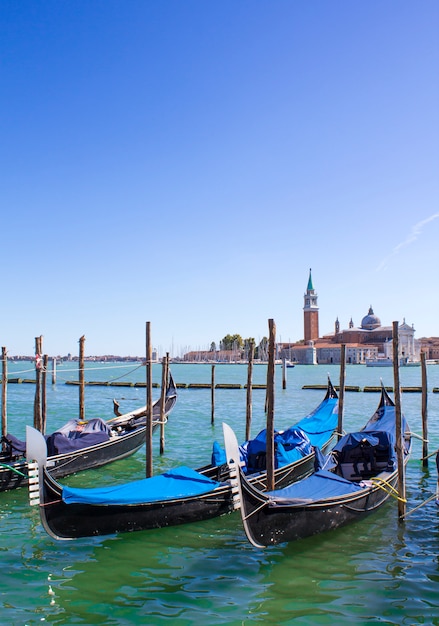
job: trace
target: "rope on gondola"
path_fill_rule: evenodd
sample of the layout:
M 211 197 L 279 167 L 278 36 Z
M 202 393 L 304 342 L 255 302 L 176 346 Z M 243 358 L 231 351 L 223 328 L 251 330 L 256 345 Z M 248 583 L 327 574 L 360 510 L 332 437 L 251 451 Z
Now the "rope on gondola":
M 405 433 L 406 437 L 408 434 L 408 436 L 416 438 L 424 443 L 424 442 L 427 443 L 430 441 L 428 439 L 424 439 L 422 436 L 417 434 L 418 433 L 411 432 L 409 433 Z
M 428 498 L 423 502 L 417 506 L 406 513 L 405 514 L 403 517 L 403 519 L 404 519 L 419 509 L 426 504 L 436 499 L 437 499 L 437 494 L 434 494 Z
M 21 472 L 17 469 L 7 464 L 1 463 L 0 462 L 0 467 L 7 469 L 16 473 L 22 477 L 27 478 L 27 475 Z
M 406 503 L 408 501 L 404 498 L 402 498 L 398 495 L 398 491 L 387 481 L 378 477 L 373 477 L 369 480 L 373 483 L 373 485 L 381 489 L 390 496 L 394 498 L 398 501 Z
M 344 430 L 341 431 L 343 432 L 335 431 L 334 430 L 334 434 L 337 436 L 342 437 L 346 435 L 348 433 Z M 325 432 L 329 432 L 327 431 L 322 431 Z

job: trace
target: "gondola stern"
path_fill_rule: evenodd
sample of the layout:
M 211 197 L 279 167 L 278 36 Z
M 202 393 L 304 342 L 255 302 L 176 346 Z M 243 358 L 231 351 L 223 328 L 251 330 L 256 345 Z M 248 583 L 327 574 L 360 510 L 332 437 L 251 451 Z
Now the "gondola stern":
M 32 427 L 26 425 L 26 456 L 28 467 L 28 482 L 29 504 L 32 506 L 39 506 L 41 499 L 41 491 L 42 489 L 40 473 L 46 465 L 47 461 L 47 449 L 46 442 L 43 436 L 39 431 Z
M 327 383 L 327 392 L 325 397 L 325 401 L 326 400 L 330 398 L 339 399 L 339 397 L 336 390 L 331 381 L 329 373 L 328 372 Z
M 232 428 L 227 424 L 223 422 L 223 432 L 226 456 L 226 460 L 230 477 L 233 483 L 232 488 L 235 492 L 234 499 L 234 510 L 241 509 L 241 487 L 240 464 L 240 458 L 239 445 L 235 434 Z
M 39 431 L 30 426 L 26 426 L 26 457 L 28 465 L 28 471 L 29 479 L 28 483 L 29 503 L 32 506 L 38 506 L 42 525 L 48 535 L 57 540 L 68 540 L 72 537 L 59 536 L 51 526 L 46 517 L 46 513 L 44 504 L 45 498 L 45 489 L 44 484 L 47 461 L 47 448 L 45 439 Z
M 47 445 L 44 436 L 36 429 L 30 426 L 26 426 L 26 458 L 28 463 L 34 461 L 41 467 L 46 466 L 47 460 Z
M 265 546 L 256 541 L 247 521 L 245 503 L 243 499 L 243 494 L 242 481 L 247 481 L 242 472 L 240 465 L 240 455 L 238 442 L 235 434 L 232 428 L 227 424 L 223 422 L 223 432 L 226 455 L 227 463 L 229 467 L 229 471 L 234 480 L 236 480 L 237 492 L 237 497 L 234 498 L 235 510 L 239 509 L 245 533 L 249 542 L 255 547 L 260 548 L 264 548 Z
M 387 406 L 395 406 L 394 402 L 390 396 L 384 384 L 382 379 L 380 379 L 381 386 L 381 390 L 380 407 Z

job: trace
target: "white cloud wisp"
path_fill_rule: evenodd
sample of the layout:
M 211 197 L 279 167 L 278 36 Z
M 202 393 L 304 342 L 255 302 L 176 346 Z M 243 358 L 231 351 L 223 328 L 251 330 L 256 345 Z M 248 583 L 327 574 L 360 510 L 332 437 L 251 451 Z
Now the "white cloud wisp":
M 406 247 L 415 241 L 420 235 L 425 225 L 431 222 L 439 217 L 439 212 L 438 212 L 419 222 L 414 225 L 406 239 L 395 246 L 392 250 L 390 254 L 381 261 L 377 268 L 377 272 L 381 271 L 386 268 L 388 261 L 399 253 L 402 248 Z

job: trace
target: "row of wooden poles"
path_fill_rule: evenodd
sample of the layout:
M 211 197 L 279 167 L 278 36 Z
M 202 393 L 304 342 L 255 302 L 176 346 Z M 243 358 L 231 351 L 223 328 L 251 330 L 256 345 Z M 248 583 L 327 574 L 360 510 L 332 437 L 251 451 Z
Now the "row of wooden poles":
M 34 428 L 38 429 L 41 433 L 45 434 L 46 430 L 47 406 L 47 393 L 46 395 L 48 363 L 49 359 L 48 355 L 43 354 L 43 336 L 35 337 L 35 390 L 33 424 Z M 7 419 L 7 393 L 8 373 L 7 348 L 2 346 L 2 389 L 1 412 L 1 431 L 2 437 L 6 436 L 8 430 Z M 80 342 L 80 363 L 82 353 L 82 365 L 79 366 L 79 376 L 82 381 L 80 385 L 79 419 L 84 420 L 85 413 L 84 404 L 84 345 L 85 337 L 81 337 Z
M 42 336 L 35 338 L 35 355 L 36 378 L 33 426 L 45 434 L 46 426 L 46 406 L 46 380 L 48 360 L 48 355 L 42 355 Z M 7 387 L 8 379 L 7 356 L 7 351 L 6 347 L 2 347 L 2 384 L 1 413 L 1 428 L 2 440 L 8 432 L 7 421 Z M 5 450 L 5 443 L 2 443 L 2 450 Z
M 47 414 L 47 398 L 46 389 L 47 385 L 48 355 L 43 355 L 43 336 L 35 337 L 35 373 L 36 371 L 33 426 L 43 434 L 46 434 Z M 147 424 L 146 434 L 147 452 L 147 476 L 152 475 L 152 414 L 152 348 L 150 338 L 150 325 L 148 321 L 147 326 L 146 354 L 147 372 L 146 390 Z M 162 375 L 160 405 L 160 454 L 164 454 L 165 442 L 165 434 L 164 429 L 165 421 L 164 410 L 166 399 L 167 383 L 169 376 L 169 352 L 162 360 Z M 7 386 L 8 380 L 7 351 L 6 347 L 2 347 L 2 357 L 1 432 L 2 438 L 6 437 L 8 431 L 7 408 Z M 79 339 L 79 412 L 78 417 L 80 421 L 85 421 L 85 335 Z M 5 451 L 5 444 L 2 442 L 2 450 Z

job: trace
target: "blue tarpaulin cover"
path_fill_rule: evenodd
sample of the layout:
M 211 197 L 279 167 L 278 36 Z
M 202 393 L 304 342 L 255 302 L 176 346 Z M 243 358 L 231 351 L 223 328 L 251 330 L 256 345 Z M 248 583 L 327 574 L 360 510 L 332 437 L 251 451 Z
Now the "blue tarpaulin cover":
M 17 437 L 8 433 L 6 436 L 7 441 L 11 447 L 11 451 L 13 455 L 20 455 L 25 453 L 26 451 L 26 442 L 18 439 Z
M 373 432 L 379 430 L 386 431 L 393 434 L 394 441 L 396 441 L 396 427 L 395 406 L 391 405 L 386 405 L 378 409 L 362 430 L 362 432 Z M 401 417 L 401 430 L 403 434 L 411 431 L 403 414 Z
M 329 435 L 336 429 L 338 422 L 338 398 L 334 398 L 330 397 L 322 402 L 312 413 L 295 424 L 295 428 L 303 430 L 308 436 L 313 446 L 322 446 L 327 440 Z
M 275 453 L 275 469 L 280 468 L 296 461 L 311 453 L 314 446 L 321 447 L 325 444 L 337 426 L 338 420 L 338 398 L 331 397 L 322 401 L 318 407 L 310 414 L 285 431 L 274 433 Z M 243 469 L 244 473 L 251 473 L 265 469 L 265 458 L 260 461 L 256 458 L 266 452 L 266 428 L 253 439 L 244 443 L 240 446 L 241 460 L 244 464 Z M 225 452 L 215 441 L 212 456 L 212 464 L 217 466 L 226 462 Z
M 268 497 L 272 496 L 275 498 L 269 503 L 277 505 L 306 504 L 324 499 L 353 493 L 364 488 L 357 483 L 354 483 L 326 470 L 319 470 L 306 479 L 292 484 L 285 488 L 266 493 Z
M 64 502 L 70 504 L 119 505 L 139 504 L 200 495 L 210 492 L 221 484 L 212 480 L 187 467 L 183 466 L 170 470 L 163 474 L 125 484 L 98 488 L 75 488 L 64 486 L 62 496 Z
M 48 456 L 53 456 L 73 452 L 105 442 L 109 440 L 111 429 L 105 421 L 100 418 L 93 418 L 85 424 L 76 419 L 71 419 L 62 427 L 55 432 L 45 437 L 48 451 Z M 12 435 L 7 434 L 7 440 L 12 445 L 12 454 L 24 454 L 26 450 L 26 442 L 19 440 Z
M 74 452 L 83 448 L 96 445 L 110 440 L 110 428 L 106 422 L 100 418 L 94 418 L 84 424 L 78 420 L 73 419 L 68 422 L 61 428 L 46 438 L 47 447 L 49 456 Z

